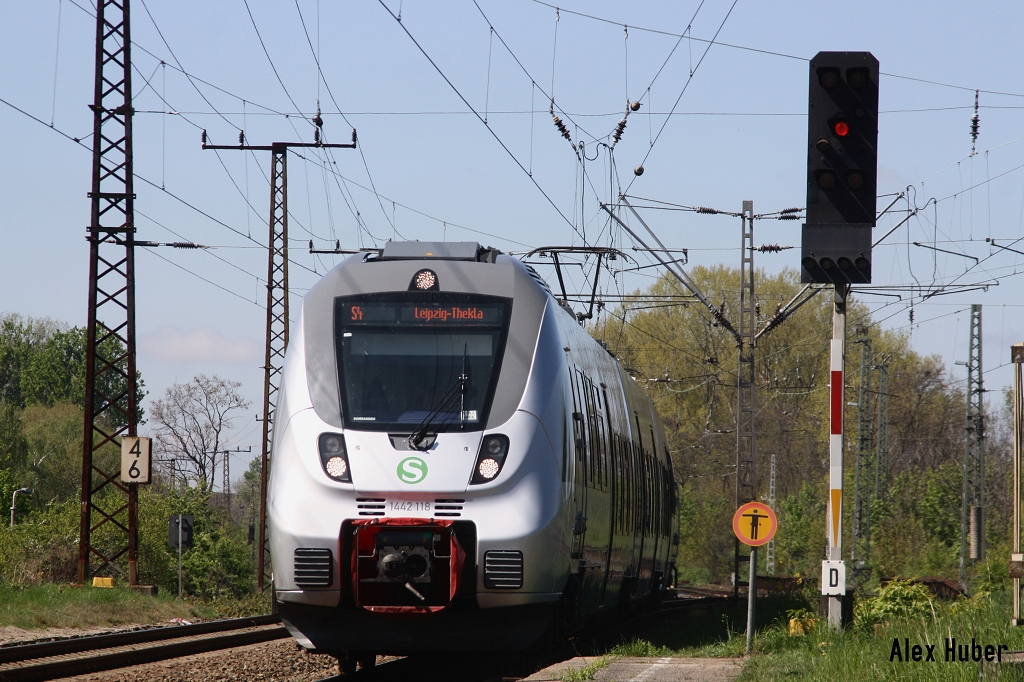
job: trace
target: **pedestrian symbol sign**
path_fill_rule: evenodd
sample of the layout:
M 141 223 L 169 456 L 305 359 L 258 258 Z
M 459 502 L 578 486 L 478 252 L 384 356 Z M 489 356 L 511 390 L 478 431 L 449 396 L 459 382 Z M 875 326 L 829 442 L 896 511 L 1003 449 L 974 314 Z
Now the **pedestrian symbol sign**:
M 734 515 L 732 524 L 735 535 L 741 542 L 749 546 L 756 547 L 768 543 L 775 535 L 778 524 L 775 514 L 767 505 L 759 502 L 750 502 L 741 506 Z

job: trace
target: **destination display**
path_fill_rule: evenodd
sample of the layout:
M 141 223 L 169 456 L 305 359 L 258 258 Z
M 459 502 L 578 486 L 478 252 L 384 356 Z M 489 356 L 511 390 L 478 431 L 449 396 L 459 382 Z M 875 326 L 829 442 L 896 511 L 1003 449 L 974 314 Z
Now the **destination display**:
M 499 326 L 503 324 L 507 308 L 507 303 L 495 301 L 478 302 L 408 301 L 395 301 L 339 299 L 336 308 L 337 320 L 342 327 L 369 326 Z

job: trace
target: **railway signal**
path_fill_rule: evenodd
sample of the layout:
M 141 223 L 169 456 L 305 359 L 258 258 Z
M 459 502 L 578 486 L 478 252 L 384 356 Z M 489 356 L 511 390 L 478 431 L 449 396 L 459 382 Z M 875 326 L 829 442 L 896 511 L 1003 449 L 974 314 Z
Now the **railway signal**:
M 168 546 L 172 549 L 177 549 L 178 567 L 178 599 L 182 599 L 182 549 L 191 549 L 194 545 L 193 529 L 194 525 L 194 517 L 190 515 L 176 514 L 169 517 L 168 536 Z
M 810 63 L 808 131 L 807 199 L 806 219 L 802 237 L 802 281 L 806 283 L 858 284 L 871 282 L 871 229 L 875 224 L 877 173 L 878 95 L 879 63 L 869 52 L 819 52 Z

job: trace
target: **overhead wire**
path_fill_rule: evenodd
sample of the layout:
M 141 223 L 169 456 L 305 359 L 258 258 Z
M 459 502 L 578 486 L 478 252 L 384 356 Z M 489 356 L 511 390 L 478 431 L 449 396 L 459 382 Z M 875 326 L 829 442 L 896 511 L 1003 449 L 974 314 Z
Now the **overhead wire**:
M 626 26 L 635 30 L 679 38 L 684 37 L 697 42 L 709 43 L 713 42 L 722 47 L 758 53 L 806 62 L 811 60 L 806 57 L 747 46 L 721 42 L 711 39 L 691 37 L 685 33 L 681 33 L 641 26 L 582 12 L 559 7 L 542 0 L 530 0 L 531 2 L 569 14 L 617 26 Z M 907 76 L 886 72 L 880 73 L 885 76 L 949 88 L 1002 96 L 1024 98 L 1024 93 L 989 90 L 974 87 L 952 84 L 939 81 Z
M 159 184 L 136 172 L 134 177 L 210 220 L 264 249 L 268 247 L 256 239 L 246 234 L 191 203 L 167 189 L 162 189 Z M 48 123 L 0 97 L 0 102 L 53 131 L 87 151 L 92 152 L 91 148 L 83 144 L 80 139 L 72 136 L 56 127 L 50 127 Z M 289 258 L 289 262 L 298 267 L 313 273 L 314 271 L 303 264 Z
M 397 17 L 382 0 L 378 0 L 380 4 L 402 29 L 417 48 L 462 101 L 484 125 L 487 130 L 530 180 L 563 220 L 579 235 L 579 230 L 567 216 L 561 210 L 550 196 L 495 132 L 485 123 L 480 115 L 419 43 L 411 33 L 405 23 L 401 22 Z
M 728 11 L 719 26 L 712 39 L 707 45 L 703 53 L 684 84 L 678 96 L 670 110 L 670 114 L 666 118 L 647 150 L 638 167 L 642 167 L 646 162 L 649 157 L 671 118 L 672 114 L 678 106 L 688 87 L 697 71 L 700 67 L 731 14 L 739 0 L 733 0 Z M 634 174 L 626 188 L 627 192 L 639 176 Z
M 312 43 L 298 1 L 294 0 L 303 30 L 315 62 L 319 76 L 318 85 L 322 82 L 327 91 L 330 98 L 335 107 L 344 120 L 354 132 L 355 127 L 348 119 L 338 103 L 329 84 L 326 80 L 317 51 L 313 50 Z M 362 145 L 357 145 L 357 150 L 361 157 L 368 180 L 378 201 L 382 214 L 388 219 L 387 213 L 376 190 L 374 181 L 364 154 Z M 327 154 L 334 163 L 333 151 L 328 150 Z

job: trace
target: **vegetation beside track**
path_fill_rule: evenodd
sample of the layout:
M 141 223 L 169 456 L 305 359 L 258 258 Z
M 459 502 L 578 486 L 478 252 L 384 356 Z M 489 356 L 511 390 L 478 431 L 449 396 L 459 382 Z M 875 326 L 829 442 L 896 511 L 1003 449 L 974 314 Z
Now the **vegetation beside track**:
M 165 623 L 173 619 L 200 620 L 258 615 L 270 612 L 267 597 L 252 595 L 243 599 L 176 600 L 175 595 L 161 594 L 154 598 L 139 593 L 126 587 L 116 587 L 112 589 L 50 584 L 25 587 L 0 586 L 0 627 L 11 626 L 25 630 L 40 630 L 52 628 L 83 628 L 112 627 L 134 624 L 150 624 Z
M 956 638 L 958 646 L 973 639 L 980 645 L 1004 645 L 1011 651 L 1024 649 L 1024 631 L 1009 624 L 1010 594 L 1004 591 L 994 593 L 980 592 L 972 598 L 943 601 L 933 599 L 924 587 L 896 581 L 883 588 L 878 596 L 861 601 L 855 609 L 855 623 L 836 634 L 812 610 L 813 594 L 758 601 L 758 624 L 751 653 L 740 680 L 855 680 L 862 682 L 878 680 L 978 680 L 981 661 L 946 662 L 946 638 Z M 648 657 L 743 657 L 745 646 L 745 603 L 709 607 L 691 615 L 683 612 L 634 633 L 608 652 L 611 656 Z M 934 645 L 934 661 L 906 661 L 905 644 L 920 645 L 923 659 L 928 655 L 924 645 Z M 984 679 L 1009 679 L 1010 672 L 987 663 Z M 892 656 L 894 639 L 898 640 L 903 662 Z M 792 616 L 804 626 L 791 631 L 789 620 Z

